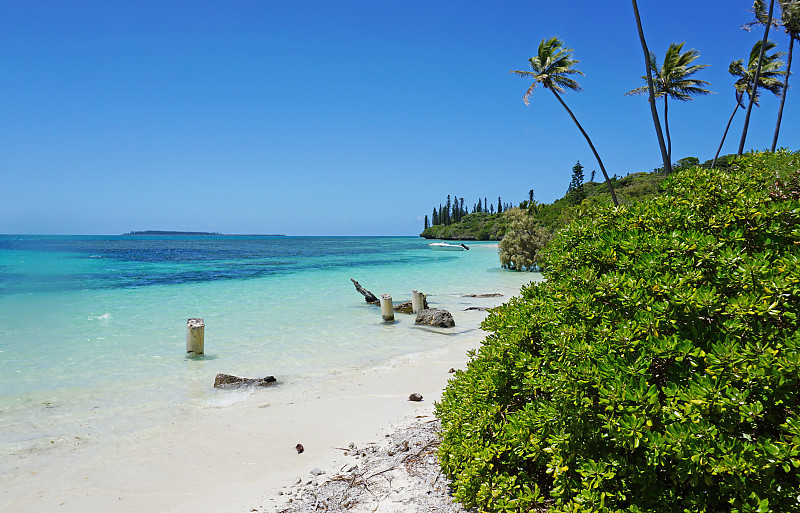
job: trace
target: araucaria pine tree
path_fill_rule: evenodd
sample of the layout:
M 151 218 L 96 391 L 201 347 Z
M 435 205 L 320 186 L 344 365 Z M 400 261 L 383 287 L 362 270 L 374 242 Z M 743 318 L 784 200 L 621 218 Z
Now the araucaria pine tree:
M 572 169 L 572 178 L 567 190 L 567 194 L 572 193 L 571 198 L 574 203 L 577 204 L 581 203 L 586 196 L 585 191 L 583 186 L 584 180 L 583 166 L 578 161 Z

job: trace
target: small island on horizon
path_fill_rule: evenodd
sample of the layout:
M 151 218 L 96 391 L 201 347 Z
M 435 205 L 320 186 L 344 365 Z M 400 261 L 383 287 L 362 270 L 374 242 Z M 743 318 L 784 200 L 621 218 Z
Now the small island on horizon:
M 217 232 L 187 231 L 152 230 L 144 230 L 142 231 L 132 231 L 121 235 L 126 236 L 207 236 L 235 236 L 268 237 L 285 237 L 285 234 L 225 234 Z

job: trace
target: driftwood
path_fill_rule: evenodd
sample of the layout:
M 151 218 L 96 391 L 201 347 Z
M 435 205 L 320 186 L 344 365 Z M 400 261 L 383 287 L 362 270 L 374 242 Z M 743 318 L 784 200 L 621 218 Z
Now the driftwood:
M 243 378 L 226 374 L 220 373 L 215 376 L 214 387 L 217 388 L 228 388 L 254 385 L 259 386 L 268 386 L 276 381 L 275 376 L 269 376 L 262 378 Z
M 357 291 L 365 297 L 365 301 L 371 303 L 376 303 L 376 304 L 380 302 L 378 298 L 374 294 L 369 291 L 365 289 L 355 280 L 351 278 L 351 282 L 352 281 Z
M 376 305 L 380 304 L 380 300 L 371 292 L 363 287 L 355 280 L 351 278 L 352 281 L 357 291 L 365 297 L 365 301 Z M 411 300 L 393 304 L 393 310 L 397 312 L 409 314 L 413 314 L 412 302 Z M 427 297 L 423 296 L 423 309 L 428 309 Z

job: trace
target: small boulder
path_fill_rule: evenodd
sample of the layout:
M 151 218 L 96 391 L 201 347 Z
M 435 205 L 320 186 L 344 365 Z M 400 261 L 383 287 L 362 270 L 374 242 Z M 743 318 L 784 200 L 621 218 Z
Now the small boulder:
M 298 443 L 299 444 L 296 444 L 295 448 L 298 454 L 300 454 L 304 452 L 304 448 L 302 444 Z
M 229 388 L 254 385 L 257 386 L 268 386 L 276 381 L 275 376 L 269 376 L 262 378 L 243 378 L 226 374 L 220 373 L 215 376 L 214 387 L 217 388 Z
M 415 324 L 423 324 L 432 326 L 449 328 L 455 326 L 455 322 L 449 311 L 443 309 L 433 308 L 429 308 L 420 311 L 417 315 L 415 322 Z
M 409 396 L 408 400 L 417 402 L 422 401 L 423 397 L 421 394 L 417 393 L 413 393 Z

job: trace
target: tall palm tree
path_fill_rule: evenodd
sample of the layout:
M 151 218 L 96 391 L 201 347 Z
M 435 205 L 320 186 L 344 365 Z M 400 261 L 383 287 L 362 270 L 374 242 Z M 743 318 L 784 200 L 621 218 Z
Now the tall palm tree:
M 785 77 L 771 150 L 775 151 L 779 134 L 788 86 L 789 78 L 791 74 L 791 65 L 792 63 L 794 40 L 800 40 L 800 0 L 778 0 L 778 4 L 781 9 L 781 15 L 779 19 L 772 19 L 772 26 L 775 28 L 783 26 L 785 32 L 790 38 Z M 767 9 L 763 0 L 754 0 L 754 10 L 756 21 L 746 24 L 743 28 L 749 31 L 754 25 L 760 24 L 767 25 Z
M 781 70 L 782 64 L 780 60 L 781 52 L 768 53 L 777 46 L 774 42 L 768 41 L 763 53 L 763 59 L 759 59 L 762 54 L 762 41 L 757 41 L 752 48 L 746 69 L 743 65 L 743 60 L 741 59 L 732 62 L 729 67 L 729 73 L 735 77 L 738 77 L 734 84 L 736 95 L 736 105 L 728 121 L 721 141 L 711 166 L 715 165 L 734 116 L 739 108 L 745 108 L 742 99 L 746 93 L 757 107 L 758 105 L 758 89 L 764 89 L 776 95 L 780 94 L 784 86 L 781 78 L 785 72 Z M 761 70 L 758 80 L 758 86 L 754 91 L 752 86 L 759 60 L 761 60 Z
M 534 79 L 523 98 L 525 104 L 529 105 L 529 100 L 536 87 L 540 84 L 551 91 L 562 106 L 568 113 L 588 143 L 597 161 L 606 180 L 614 205 L 618 206 L 617 198 L 612 184 L 600 157 L 591 140 L 573 113 L 558 93 L 564 93 L 566 89 L 580 92 L 581 88 L 577 81 L 568 76 L 573 74 L 584 75 L 581 71 L 572 67 L 580 61 L 572 60 L 572 50 L 565 47 L 563 42 L 556 37 L 541 40 L 537 55 L 529 59 L 531 71 L 512 70 L 511 73 L 524 78 Z
M 671 43 L 667 51 L 662 66 L 658 66 L 657 59 L 654 53 L 650 53 L 650 63 L 651 71 L 654 76 L 653 85 L 655 97 L 664 97 L 664 125 L 667 142 L 667 150 L 668 158 L 672 163 L 671 150 L 671 140 L 668 122 L 668 97 L 680 101 L 691 101 L 693 95 L 705 95 L 713 93 L 702 86 L 711 85 L 706 81 L 690 78 L 694 73 L 708 66 L 704 64 L 691 64 L 701 55 L 696 50 L 692 49 L 682 53 L 682 48 L 685 43 Z M 640 95 L 648 92 L 648 86 L 643 86 L 625 93 L 629 95 Z M 646 77 L 641 77 L 646 81 Z
M 640 40 L 644 56 L 649 96 L 648 99 L 662 157 L 665 173 L 669 175 L 672 171 L 671 163 L 664 140 L 664 138 L 655 103 L 655 96 L 653 84 L 652 73 L 650 65 L 650 53 L 647 46 L 643 31 L 637 3 L 636 0 L 632 0 L 632 4 Z
M 774 0 L 770 0 L 768 12 L 765 24 L 765 29 L 762 42 L 761 53 L 753 80 L 753 89 L 757 90 L 758 86 L 757 85 L 761 70 L 762 61 L 768 40 L 769 30 L 773 18 Z M 749 126 L 749 122 L 750 116 L 755 99 L 755 95 L 751 95 L 750 98 L 745 116 L 744 125 L 737 155 L 741 156 L 743 152 L 747 133 Z

